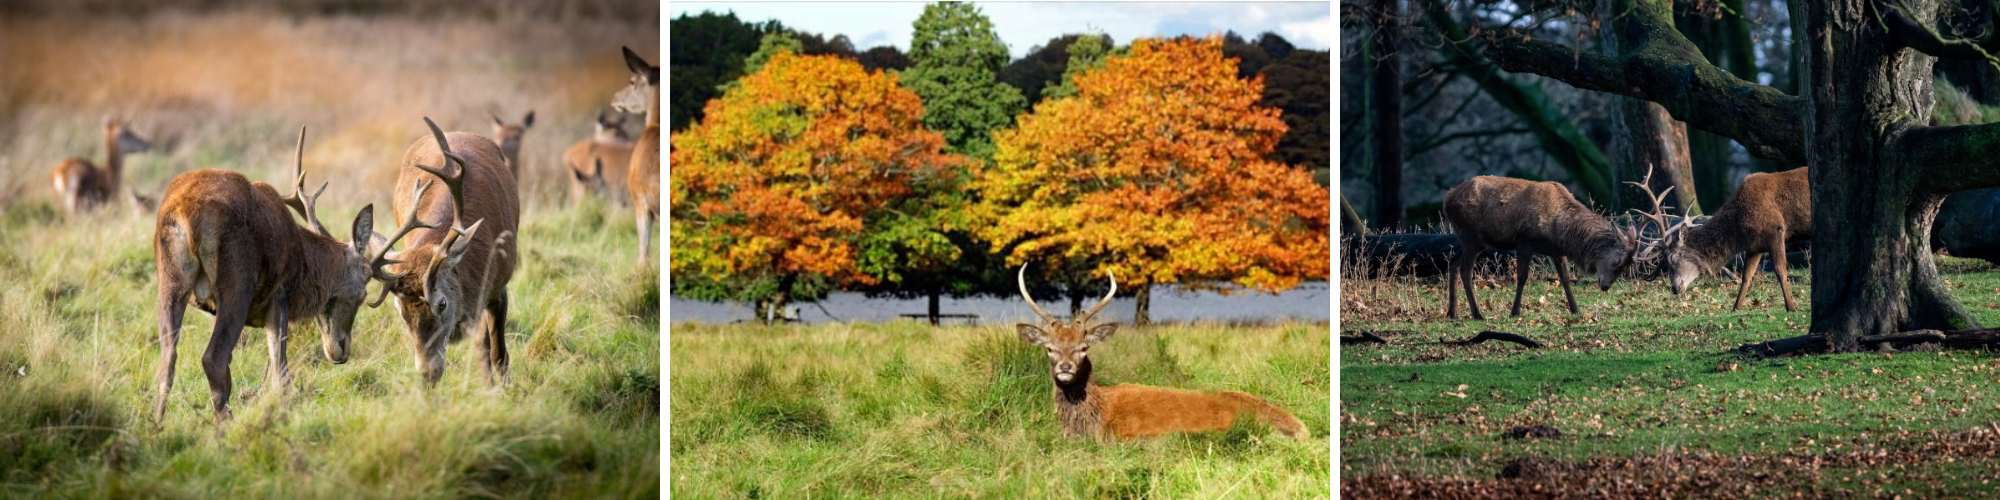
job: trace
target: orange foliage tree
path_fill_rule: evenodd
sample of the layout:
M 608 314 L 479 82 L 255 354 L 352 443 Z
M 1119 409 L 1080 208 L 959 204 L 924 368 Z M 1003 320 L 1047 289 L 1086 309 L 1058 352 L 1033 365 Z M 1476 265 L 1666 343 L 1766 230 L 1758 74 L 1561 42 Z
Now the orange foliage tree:
M 1273 292 L 1327 276 L 1330 264 L 1329 193 L 1305 171 L 1273 161 L 1272 151 L 1286 130 L 1278 109 L 1259 107 L 1262 79 L 1238 80 L 1236 62 L 1223 56 L 1221 39 L 1137 40 L 1126 54 L 1107 58 L 1102 67 L 1076 77 L 1077 95 L 1043 102 L 1014 128 L 995 133 L 995 163 L 979 170 L 975 184 L 983 197 L 976 214 L 988 221 L 979 235 L 1015 265 L 1029 261 L 1069 282 L 1086 282 L 1083 275 L 1061 275 L 1076 270 L 1098 280 L 1110 272 L 1137 291 L 1140 323 L 1146 321 L 1150 284 L 1198 284 L 1221 281 Z
M 670 178 L 674 293 L 688 298 L 753 302 L 760 317 L 771 320 L 787 301 L 814 297 L 838 286 L 873 284 L 879 277 L 862 269 L 858 245 L 878 219 L 896 217 L 892 207 L 923 195 L 921 186 L 962 173 L 963 159 L 942 153 L 943 138 L 922 126 L 923 107 L 917 95 L 900 87 L 894 74 L 868 72 L 855 62 L 830 56 L 799 56 L 788 52 L 777 55 L 705 107 L 703 121 L 672 138 Z

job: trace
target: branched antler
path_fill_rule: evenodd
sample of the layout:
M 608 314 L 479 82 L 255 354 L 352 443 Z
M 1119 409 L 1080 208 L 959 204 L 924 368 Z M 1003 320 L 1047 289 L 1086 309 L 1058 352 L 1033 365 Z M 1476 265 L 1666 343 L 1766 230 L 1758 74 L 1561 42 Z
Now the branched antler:
M 403 277 L 404 273 L 389 272 L 385 267 L 401 263 L 392 254 L 392 249 L 404 236 L 417 229 L 436 229 L 436 226 L 426 225 L 413 212 L 398 231 L 381 246 L 370 258 L 370 271 L 372 277 L 385 283 L 377 296 L 368 306 L 377 307 L 383 302 L 393 285 Z M 413 191 L 412 200 L 420 199 L 432 182 L 429 178 L 418 182 Z
M 328 238 L 334 238 L 331 234 L 323 225 L 316 216 L 316 201 L 324 192 L 328 185 L 325 181 L 312 195 L 304 195 L 305 184 L 303 166 L 303 150 L 306 132 L 306 126 L 302 125 L 298 137 L 295 158 L 295 180 L 294 193 L 283 199 L 284 203 L 298 213 L 306 222 L 309 227 L 319 234 Z
M 1659 254 L 1662 244 L 1668 240 L 1671 235 L 1692 226 L 1691 218 L 1683 216 L 1678 223 L 1669 223 L 1670 218 L 1664 207 L 1664 202 L 1675 188 L 1671 186 L 1656 193 L 1651 189 L 1651 178 L 1655 170 L 1654 165 L 1649 164 L 1646 174 L 1638 182 L 1626 181 L 1646 194 L 1651 205 L 1651 211 L 1630 210 L 1658 227 L 1657 237 L 1647 238 L 1643 231 L 1635 231 L 1642 245 L 1638 255 L 1640 260 L 1651 260 Z

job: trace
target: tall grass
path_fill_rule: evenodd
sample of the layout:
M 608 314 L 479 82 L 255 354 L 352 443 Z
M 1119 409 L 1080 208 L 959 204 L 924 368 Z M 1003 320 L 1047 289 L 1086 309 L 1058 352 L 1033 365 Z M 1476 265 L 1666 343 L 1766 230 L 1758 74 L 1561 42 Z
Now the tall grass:
M 593 113 L 625 79 L 617 46 L 656 47 L 656 18 L 627 21 L 577 18 L 553 24 L 524 18 L 298 17 L 232 11 L 200 15 L 170 12 L 134 17 L 0 17 L 0 206 L 0 497 L 654 497 L 659 489 L 658 276 L 631 265 L 636 244 L 629 211 L 596 200 L 571 208 L 554 196 L 562 190 L 555 155 L 569 143 L 587 136 Z M 435 390 L 424 390 L 401 321 L 391 306 L 360 312 L 348 365 L 331 365 L 318 353 L 319 327 L 297 327 L 287 347 L 293 380 L 285 392 L 267 385 L 263 329 L 247 329 L 233 364 L 235 419 L 216 424 L 200 362 L 214 319 L 189 308 L 166 418 L 151 422 L 152 377 L 159 358 L 150 218 L 131 215 L 122 205 L 77 217 L 58 213 L 47 190 L 46 171 L 64 156 L 101 157 L 97 121 L 106 114 L 127 118 L 160 149 L 128 161 L 126 185 L 155 194 L 171 175 L 199 167 L 227 168 L 282 187 L 290 182 L 291 136 L 300 124 L 311 125 L 305 161 L 311 179 L 331 182 L 319 216 L 342 225 L 371 202 L 385 213 L 396 157 L 423 132 L 420 116 L 431 115 L 447 128 L 488 134 L 489 110 L 514 119 L 531 107 L 539 118 L 524 147 L 524 212 L 506 336 L 513 355 L 511 385 L 495 389 L 483 384 L 471 345 L 450 347 L 445 377 Z
M 1093 352 L 1097 383 L 1131 383 L 1250 392 L 1294 412 L 1313 437 L 1299 442 L 1254 426 L 1220 432 L 1129 442 L 1100 443 L 1064 437 L 1056 420 L 1046 357 L 1003 327 L 935 327 L 906 321 L 878 324 L 762 327 L 677 324 L 673 333 L 672 493 L 692 497 L 1030 497 L 1311 498 L 1328 496 L 1328 330 L 1321 324 L 1244 328 L 1207 325 L 1154 327 L 1123 332 Z

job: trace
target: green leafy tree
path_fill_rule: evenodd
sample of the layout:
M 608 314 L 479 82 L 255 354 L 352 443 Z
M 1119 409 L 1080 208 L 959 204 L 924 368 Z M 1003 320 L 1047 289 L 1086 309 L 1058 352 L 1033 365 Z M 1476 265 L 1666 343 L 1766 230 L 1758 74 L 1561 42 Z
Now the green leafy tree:
M 1074 96 L 1076 92 L 1074 80 L 1077 75 L 1101 66 L 1104 59 L 1111 51 L 1110 38 L 1106 35 L 1080 37 L 1067 47 L 1068 57 L 1064 68 L 1059 86 L 1045 90 L 1042 97 L 1047 98 Z
M 993 29 L 991 21 L 970 4 L 955 2 L 930 4 L 915 22 L 910 58 L 913 65 L 902 73 L 903 84 L 923 98 L 925 109 L 924 124 L 942 134 L 955 151 L 983 158 L 990 157 L 992 147 L 989 131 L 1009 125 L 1026 103 L 1018 89 L 997 80 L 997 75 L 1009 58 L 1007 49 Z
M 764 35 L 760 41 L 757 50 L 745 58 L 743 65 L 744 73 L 754 73 L 773 57 L 781 53 L 804 54 L 803 45 L 797 36 L 787 32 L 775 32 Z
M 671 20 L 670 85 L 670 129 L 679 131 L 702 118 L 705 103 L 721 94 L 720 87 L 744 74 L 743 59 L 758 48 L 760 38 L 766 34 L 782 30 L 782 26 L 774 22 L 757 25 L 740 21 L 733 13 L 725 14 L 704 12 L 698 15 L 682 15 Z
M 1018 89 L 1027 100 L 1029 107 L 1048 97 L 1044 89 L 1061 83 L 1069 59 L 1067 47 L 1087 35 L 1075 34 L 1067 34 L 1050 39 L 1041 45 L 1032 46 L 1025 56 L 1013 61 L 1003 68 L 999 75 L 1001 81 Z M 1107 46 L 1112 45 L 1107 37 Z

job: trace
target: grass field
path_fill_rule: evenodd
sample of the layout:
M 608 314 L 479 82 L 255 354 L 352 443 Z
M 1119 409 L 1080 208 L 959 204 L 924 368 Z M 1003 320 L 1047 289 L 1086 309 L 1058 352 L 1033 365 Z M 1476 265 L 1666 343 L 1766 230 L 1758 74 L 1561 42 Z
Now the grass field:
M 0 492 L 0 498 L 42 497 L 119 498 L 656 497 L 660 487 L 660 319 L 657 270 L 635 268 L 636 236 L 629 210 L 595 201 L 571 208 L 554 158 L 567 144 L 588 136 L 593 114 L 627 78 L 617 47 L 628 44 L 653 57 L 660 36 L 656 16 L 535 18 L 525 15 L 301 15 L 212 4 L 199 10 L 91 17 L 5 16 L 0 25 L 0 148 Z M 520 265 L 513 277 L 507 339 L 512 357 L 511 385 L 496 390 L 483 383 L 470 342 L 449 347 L 445 377 L 435 390 L 425 391 L 394 307 L 361 310 L 348 364 L 333 366 L 319 354 L 320 328 L 300 323 L 287 347 L 293 381 L 286 392 L 267 386 L 264 330 L 246 330 L 233 362 L 235 419 L 216 425 L 200 361 L 214 319 L 189 307 L 166 419 L 151 423 L 152 379 L 159 356 L 150 216 L 134 215 L 121 197 L 103 211 L 75 216 L 61 214 L 49 190 L 48 170 L 69 155 L 101 161 L 100 118 L 128 119 L 157 149 L 128 158 L 124 186 L 155 195 L 173 175 L 202 167 L 228 168 L 289 191 L 293 141 L 300 125 L 310 126 L 304 160 L 311 182 L 330 182 L 318 214 L 340 234 L 363 205 L 375 204 L 377 232 L 394 229 L 387 196 L 400 152 L 424 133 L 421 117 L 433 116 L 444 128 L 490 134 L 490 112 L 516 120 L 529 108 L 538 114 L 523 148 Z
M 2000 356 L 1966 351 L 1875 353 L 1755 360 L 1730 354 L 1742 344 L 1803 334 L 1808 321 L 1809 272 L 1792 272 L 1797 312 L 1786 312 L 1770 272 L 1761 273 L 1751 292 L 1754 302 L 1732 313 L 1735 284 L 1705 277 L 1688 296 L 1673 297 L 1662 282 L 1627 281 L 1600 293 L 1593 283 L 1575 285 L 1582 316 L 1569 316 L 1546 263 L 1528 287 L 1522 318 L 1506 317 L 1513 290 L 1511 273 L 1487 275 L 1478 290 L 1487 321 L 1445 321 L 1441 280 L 1347 280 L 1342 295 L 1342 332 L 1381 331 L 1391 344 L 1341 347 L 1341 462 L 1343 494 L 1370 497 L 1389 495 L 1760 496 L 1796 491 L 1809 496 L 1970 496 L 2000 488 L 1994 479 L 2000 461 Z M 1946 257 L 1940 265 L 1954 294 L 1988 327 L 2000 323 L 2000 271 L 1980 262 Z M 1497 341 L 1466 347 L 1440 345 L 1436 341 L 1466 339 L 1483 329 L 1519 333 L 1548 344 L 1537 351 Z M 1552 427 L 1560 437 L 1517 439 L 1505 435 L 1531 425 Z
M 1019 340 L 1011 327 L 936 327 L 914 322 L 820 326 L 674 325 L 672 336 L 672 493 L 677 497 L 817 498 L 822 497 L 1130 498 L 1324 498 L 1329 496 L 1328 331 L 1324 325 L 1298 324 L 1264 327 L 1164 326 L 1124 331 L 1092 352 L 1096 381 L 1250 392 L 1294 412 L 1313 437 L 1294 441 L 1257 426 L 1144 441 L 1103 443 L 1063 438 L 1056 418 L 1047 356 Z

